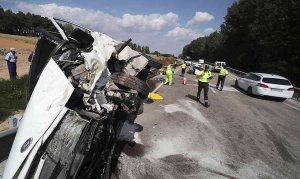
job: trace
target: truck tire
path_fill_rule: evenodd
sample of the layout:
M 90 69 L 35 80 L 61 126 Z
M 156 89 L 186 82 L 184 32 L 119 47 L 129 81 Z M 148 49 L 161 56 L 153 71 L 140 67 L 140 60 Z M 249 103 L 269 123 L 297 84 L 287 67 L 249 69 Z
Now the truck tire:
M 143 81 L 134 76 L 129 75 L 129 74 L 124 73 L 120 72 L 122 73 L 113 73 L 111 76 L 111 78 L 116 85 L 118 85 L 135 90 L 141 95 L 144 97 L 147 97 L 150 91 L 150 89 L 147 84 Z

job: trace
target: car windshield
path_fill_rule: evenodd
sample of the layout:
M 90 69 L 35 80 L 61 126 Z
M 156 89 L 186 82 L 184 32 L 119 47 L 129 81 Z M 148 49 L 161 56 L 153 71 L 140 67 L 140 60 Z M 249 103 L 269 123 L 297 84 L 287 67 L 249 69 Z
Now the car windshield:
M 291 83 L 287 80 L 283 79 L 271 78 L 263 78 L 263 82 L 272 84 L 285 85 L 291 85 Z

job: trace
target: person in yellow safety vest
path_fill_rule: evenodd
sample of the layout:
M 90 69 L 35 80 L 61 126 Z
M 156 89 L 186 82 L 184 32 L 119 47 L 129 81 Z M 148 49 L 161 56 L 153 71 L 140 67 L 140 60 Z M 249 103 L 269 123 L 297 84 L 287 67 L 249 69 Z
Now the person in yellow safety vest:
M 184 63 L 181 65 L 182 71 L 182 76 L 184 76 L 186 68 L 187 65 Z
M 229 74 L 226 68 L 226 65 L 225 65 L 221 66 L 221 67 L 218 77 L 218 81 L 216 87 L 217 90 L 221 81 L 221 83 L 220 91 L 222 91 L 224 84 L 226 76 Z
M 199 71 L 197 75 L 198 79 L 198 89 L 197 98 L 200 103 L 200 95 L 203 88 L 204 90 L 204 105 L 205 107 L 209 107 L 208 98 L 209 84 L 209 80 L 213 78 L 212 74 L 209 69 L 209 66 L 207 65 L 205 65 L 205 69 L 201 71 Z
M 166 76 L 164 84 L 167 84 L 172 85 L 173 75 L 173 71 L 172 66 L 173 65 L 169 64 L 166 69 Z

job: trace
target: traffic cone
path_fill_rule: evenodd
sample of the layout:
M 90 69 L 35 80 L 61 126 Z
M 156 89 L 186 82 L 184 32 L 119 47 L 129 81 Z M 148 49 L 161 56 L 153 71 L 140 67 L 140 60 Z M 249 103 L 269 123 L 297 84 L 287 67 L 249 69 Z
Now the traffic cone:
M 184 77 L 182 83 L 183 84 L 185 85 L 187 83 L 187 79 L 188 78 Z

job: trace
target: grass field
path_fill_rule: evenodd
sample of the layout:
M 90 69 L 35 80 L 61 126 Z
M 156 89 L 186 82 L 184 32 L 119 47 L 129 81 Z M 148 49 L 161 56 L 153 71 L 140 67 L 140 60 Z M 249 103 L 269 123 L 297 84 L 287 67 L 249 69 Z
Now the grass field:
M 6 38 L 11 39 L 17 41 L 23 42 L 25 43 L 36 44 L 36 43 L 38 39 L 37 37 L 31 37 L 23 36 L 13 35 L 0 33 L 0 38 Z
M 26 97 L 27 83 L 28 75 L 26 75 L 14 80 L 0 80 L 0 121 L 2 121 L 6 119 L 9 115 L 13 114 L 13 112 L 20 110 L 24 110 L 26 106 Z

